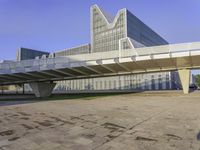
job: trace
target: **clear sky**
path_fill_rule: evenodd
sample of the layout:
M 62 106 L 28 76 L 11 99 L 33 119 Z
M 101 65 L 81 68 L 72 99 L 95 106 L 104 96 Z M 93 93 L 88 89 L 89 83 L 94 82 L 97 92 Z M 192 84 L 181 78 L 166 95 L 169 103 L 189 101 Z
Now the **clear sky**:
M 90 5 L 97 4 L 102 8 L 113 15 L 115 15 L 118 10 L 122 8 L 127 8 L 140 19 L 163 37 L 170 43 L 176 43 L 200 41 L 200 0 L 0 0 L 0 59 L 15 59 L 16 51 L 18 47 L 24 47 L 47 51 L 51 52 L 91 42 L 90 41 Z

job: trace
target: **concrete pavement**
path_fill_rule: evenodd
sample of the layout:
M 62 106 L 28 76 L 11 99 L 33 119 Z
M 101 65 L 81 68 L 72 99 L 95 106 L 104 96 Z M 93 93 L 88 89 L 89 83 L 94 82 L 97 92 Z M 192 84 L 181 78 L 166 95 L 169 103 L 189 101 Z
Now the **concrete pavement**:
M 123 149 L 130 150 L 200 150 L 200 92 L 195 92 L 188 95 L 183 95 L 179 92 L 155 92 L 151 93 L 145 92 L 146 93 L 131 94 L 127 94 L 112 96 L 69 100 L 47 101 L 37 101 L 33 103 L 3 106 L 0 107 L 0 150 L 80 150 L 109 150 Z

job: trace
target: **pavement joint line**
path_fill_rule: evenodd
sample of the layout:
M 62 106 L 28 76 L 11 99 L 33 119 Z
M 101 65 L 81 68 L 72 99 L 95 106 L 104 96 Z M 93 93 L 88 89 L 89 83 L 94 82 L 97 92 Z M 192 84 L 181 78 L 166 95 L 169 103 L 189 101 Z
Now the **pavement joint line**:
M 7 108 L 2 107 L 2 114 L 0 118 L 4 119 L 11 118 L 7 121 L 0 121 L 2 129 L 7 128 L 15 129 L 16 134 L 11 136 L 2 138 L 10 145 L 0 148 L 0 150 L 5 148 L 15 149 L 18 144 L 16 143 L 21 143 L 20 148 L 22 149 L 26 146 L 22 143 L 28 143 L 26 139 L 28 139 L 31 146 L 36 148 L 43 145 L 43 149 L 50 148 L 48 144 L 55 144 L 57 149 L 78 148 L 80 145 L 85 144 L 83 148 L 96 150 L 109 148 L 114 149 L 116 148 L 127 149 L 133 146 L 137 148 L 148 147 L 153 150 L 161 147 L 165 148 L 166 147 L 186 150 L 199 148 L 199 135 L 200 133 L 198 129 L 199 119 L 199 93 L 192 93 L 191 95 L 177 96 L 177 94 L 168 93 L 163 95 L 159 93 L 157 93 L 150 95 L 142 94 L 136 97 L 132 93 L 126 97 L 120 96 L 109 98 L 105 101 L 101 101 L 101 105 L 97 105 L 101 99 L 98 99 L 82 105 L 82 102 L 78 102 L 67 101 L 61 104 L 50 101 L 46 104 L 34 103 L 37 105 L 28 104 L 28 106 L 18 105 L 10 106 Z M 18 120 L 22 117 L 19 115 L 15 116 L 20 112 L 30 115 L 30 123 L 26 119 Z M 48 121 L 54 125 L 35 126 L 38 124 L 31 123 L 34 120 L 39 121 L 42 123 Z M 53 118 L 60 119 L 66 121 L 71 121 L 75 123 L 74 125 L 67 124 L 63 126 L 62 121 L 55 122 Z M 21 125 L 23 123 L 35 127 L 36 130 L 24 130 Z M 14 135 L 20 136 L 20 140 L 12 142 L 12 138 L 18 137 Z M 74 117 L 80 118 L 80 120 L 71 120 L 71 116 Z M 114 128 L 116 124 L 125 128 L 115 128 Z M 77 112 L 76 108 L 84 108 Z M 42 136 L 38 134 L 41 130 Z M 111 105 L 114 101 L 117 104 Z M 19 124 L 15 125 L 18 121 Z M 50 106 L 47 109 L 46 106 Z M 22 135 L 28 133 L 28 135 Z
M 99 148 L 105 144 L 109 142 L 114 140 L 115 139 L 119 137 L 128 131 L 131 130 L 136 127 L 152 119 L 153 118 L 158 116 L 174 108 L 169 107 L 171 108 L 164 109 L 166 110 L 160 111 L 160 112 L 155 114 L 151 116 L 136 124 L 126 130 L 125 130 L 121 133 L 115 137 L 110 140 L 105 141 L 105 142 L 100 145 L 93 148 L 92 150 L 97 150 L 95 149 Z M 176 107 L 178 105 L 177 103 Z
M 51 129 L 52 127 L 55 128 L 60 126 L 61 127 L 61 126 L 64 126 L 64 124 L 58 124 L 58 125 L 54 125 L 54 126 L 46 127 L 40 130 L 36 130 L 36 131 L 34 131 L 34 134 L 36 134 L 42 131 L 41 130 L 44 131 Z M 96 125 L 95 127 L 90 128 L 90 129 L 93 129 L 97 127 L 100 127 L 101 125 Z M 86 120 L 85 119 L 83 120 L 83 124 L 84 122 L 89 122 L 90 120 Z M 29 136 L 30 133 L 25 134 L 24 136 Z M 89 128 L 83 128 L 83 130 L 86 130 L 89 129 Z M 50 116 L 47 116 L 48 118 L 50 118 Z M 17 123 L 17 122 L 14 122 L 14 123 Z M 1 148 L 1 147 L 0 147 Z M 1 149 L 0 150 L 1 150 Z

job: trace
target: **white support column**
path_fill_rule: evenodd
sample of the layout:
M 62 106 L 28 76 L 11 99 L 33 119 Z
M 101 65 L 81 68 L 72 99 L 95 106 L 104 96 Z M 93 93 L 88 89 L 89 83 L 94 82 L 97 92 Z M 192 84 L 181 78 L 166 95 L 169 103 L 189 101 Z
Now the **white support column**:
M 190 70 L 188 69 L 181 69 L 183 70 L 178 70 L 179 75 L 181 82 L 183 90 L 184 95 L 185 94 L 188 94 L 189 92 L 190 77 Z
M 33 91 L 36 97 L 47 97 L 51 95 L 52 94 L 52 90 L 53 90 L 56 84 L 57 83 L 43 82 L 36 82 L 34 83 L 29 83 L 29 84 Z

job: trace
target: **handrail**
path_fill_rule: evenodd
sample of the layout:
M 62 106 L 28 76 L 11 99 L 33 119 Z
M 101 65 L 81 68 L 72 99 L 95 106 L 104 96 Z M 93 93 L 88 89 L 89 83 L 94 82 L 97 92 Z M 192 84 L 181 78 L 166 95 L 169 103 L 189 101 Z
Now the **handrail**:
M 0 70 L 11 70 L 19 68 L 23 68 L 42 67 L 46 67 L 49 65 L 55 66 L 58 65 L 66 64 L 77 63 L 93 61 L 101 60 L 101 59 L 105 60 L 119 57 L 118 53 L 119 52 L 115 50 L 115 51 L 104 52 L 85 54 L 77 55 L 75 56 L 73 55 L 66 57 L 47 58 L 43 59 L 34 59 L 11 62 L 0 63 Z M 164 54 L 168 54 L 180 52 L 188 52 L 200 50 L 200 42 L 194 42 L 196 43 L 191 43 L 175 44 L 158 46 L 148 47 L 139 48 L 133 49 L 129 49 L 121 51 L 121 58 L 131 57 L 144 56 L 155 55 Z

